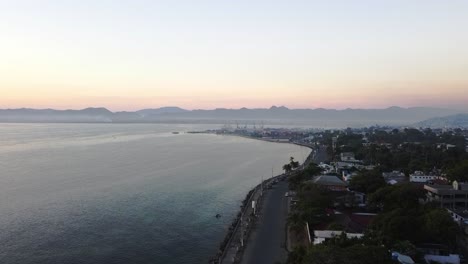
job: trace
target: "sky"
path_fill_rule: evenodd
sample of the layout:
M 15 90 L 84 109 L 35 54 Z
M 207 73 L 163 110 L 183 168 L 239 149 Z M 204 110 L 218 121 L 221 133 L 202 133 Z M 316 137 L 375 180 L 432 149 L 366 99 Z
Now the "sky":
M 115 111 L 174 106 L 190 109 L 237 108 L 243 107 L 264 108 L 274 105 L 282 105 L 292 108 L 371 108 L 428 106 L 468 110 L 468 1 L 456 0 L 445 1 L 439 0 L 330 0 L 324 1 L 302 0 L 275 1 L 257 0 L 127 0 L 33 0 L 0 0 L 0 108 L 32 107 L 36 108 L 77 109 L 88 107 L 105 107 Z

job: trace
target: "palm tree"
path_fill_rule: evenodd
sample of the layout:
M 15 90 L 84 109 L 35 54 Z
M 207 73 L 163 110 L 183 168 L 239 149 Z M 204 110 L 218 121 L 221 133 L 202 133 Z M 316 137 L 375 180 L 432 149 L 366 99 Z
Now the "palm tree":
M 289 163 L 291 167 L 291 169 L 295 169 L 299 167 L 299 162 L 295 161 L 294 162 L 294 157 L 290 157 L 290 163 Z

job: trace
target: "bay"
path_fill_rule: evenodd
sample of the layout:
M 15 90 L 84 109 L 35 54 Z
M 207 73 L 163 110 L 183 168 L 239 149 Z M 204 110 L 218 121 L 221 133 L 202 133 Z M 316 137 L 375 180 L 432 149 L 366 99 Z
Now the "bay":
M 247 192 L 263 178 L 271 177 L 272 171 L 279 175 L 282 165 L 292 156 L 301 162 L 309 153 L 309 149 L 295 145 L 272 143 L 230 136 L 184 133 L 188 131 L 219 128 L 215 125 L 110 124 L 0 124 L 0 263 L 207 263 L 210 256 L 216 253 L 218 246 Z M 223 216 L 219 219 L 213 217 L 218 213 Z

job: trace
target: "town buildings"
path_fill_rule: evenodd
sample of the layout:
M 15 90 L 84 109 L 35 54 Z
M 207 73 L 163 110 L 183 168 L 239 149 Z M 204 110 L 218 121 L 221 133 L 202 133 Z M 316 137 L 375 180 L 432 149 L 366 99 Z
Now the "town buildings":
M 434 202 L 438 203 L 441 207 L 454 209 L 455 208 L 461 208 L 468 209 L 468 184 L 463 183 L 459 183 L 455 180 L 452 185 L 440 185 L 436 184 L 432 185 L 424 185 L 424 189 L 428 192 L 426 194 L 428 202 Z

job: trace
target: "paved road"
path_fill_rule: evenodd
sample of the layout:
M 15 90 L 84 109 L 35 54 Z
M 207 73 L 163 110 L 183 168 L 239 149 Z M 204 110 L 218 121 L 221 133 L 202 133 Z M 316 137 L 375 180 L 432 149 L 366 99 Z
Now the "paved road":
M 250 237 L 241 263 L 244 264 L 273 264 L 279 261 L 282 262 L 286 261 L 287 257 L 287 252 L 285 248 L 286 238 L 287 199 L 284 194 L 288 191 L 288 184 L 286 181 L 280 182 L 274 187 L 266 192 L 263 202 L 263 207 L 257 227 Z
M 233 235 L 231 242 L 228 246 L 225 257 L 221 262 L 223 264 L 229 264 L 237 262 L 238 255 L 238 251 L 241 247 L 240 238 L 241 240 L 241 232 L 244 232 L 250 228 L 251 228 L 251 224 L 248 220 L 254 218 L 253 214 L 253 210 L 250 202 L 248 202 L 245 210 L 244 211 L 244 218 L 243 216 L 244 221 L 242 223 Z M 258 188 L 257 188 L 253 195 L 252 200 L 258 201 L 260 196 L 260 192 Z
M 327 147 L 325 146 L 320 146 L 318 150 L 317 149 L 316 154 L 313 159 L 316 164 L 319 164 L 321 162 L 326 162 L 328 160 L 327 153 Z

